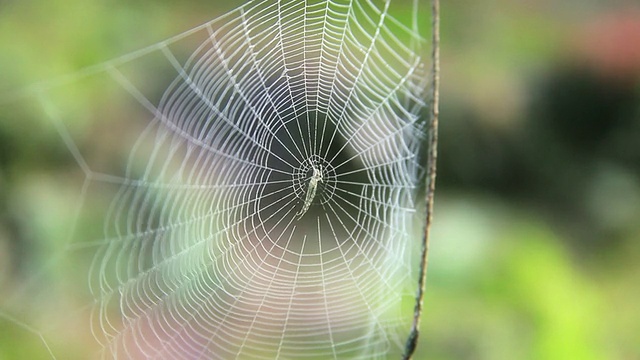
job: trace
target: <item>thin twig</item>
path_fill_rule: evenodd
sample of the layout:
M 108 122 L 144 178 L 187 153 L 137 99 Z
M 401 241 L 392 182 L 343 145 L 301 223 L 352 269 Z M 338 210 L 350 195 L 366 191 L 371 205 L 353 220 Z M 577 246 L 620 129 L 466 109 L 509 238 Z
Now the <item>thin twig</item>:
M 440 9 L 439 0 L 432 0 L 432 99 L 430 119 L 428 127 L 429 146 L 427 162 L 426 222 L 422 244 L 419 274 L 419 280 L 412 326 L 405 348 L 402 359 L 407 360 L 412 358 L 416 349 L 419 335 L 419 329 L 423 305 L 427 271 L 430 232 L 432 224 L 437 162 L 438 128 L 439 106 L 440 61 Z

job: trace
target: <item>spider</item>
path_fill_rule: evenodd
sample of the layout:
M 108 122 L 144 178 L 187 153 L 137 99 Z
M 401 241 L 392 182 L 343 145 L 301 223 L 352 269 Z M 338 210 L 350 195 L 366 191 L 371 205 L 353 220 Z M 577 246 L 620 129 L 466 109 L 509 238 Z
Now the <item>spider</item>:
M 316 195 L 318 184 L 319 182 L 323 182 L 323 169 L 321 165 L 317 167 L 313 166 L 313 173 L 309 182 L 306 195 L 305 200 L 303 207 L 297 214 L 299 220 L 309 209 L 312 203 L 312 202 Z

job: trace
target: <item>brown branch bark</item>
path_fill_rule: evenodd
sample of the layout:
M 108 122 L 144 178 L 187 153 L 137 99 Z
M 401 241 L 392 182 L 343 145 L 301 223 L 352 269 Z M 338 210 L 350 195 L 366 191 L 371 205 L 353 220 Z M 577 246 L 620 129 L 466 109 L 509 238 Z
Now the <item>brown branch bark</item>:
M 404 353 L 402 358 L 405 360 L 411 359 L 417 347 L 419 335 L 419 329 L 423 307 L 427 270 L 430 232 L 433 218 L 433 211 L 437 165 L 437 161 L 439 106 L 440 62 L 440 7 L 439 0 L 432 0 L 432 66 L 431 70 L 432 74 L 432 98 L 430 118 L 428 126 L 428 134 L 429 146 L 427 160 L 427 169 L 426 216 L 426 220 L 422 243 L 419 274 L 419 280 L 414 313 L 413 321 L 410 333 L 406 343 Z

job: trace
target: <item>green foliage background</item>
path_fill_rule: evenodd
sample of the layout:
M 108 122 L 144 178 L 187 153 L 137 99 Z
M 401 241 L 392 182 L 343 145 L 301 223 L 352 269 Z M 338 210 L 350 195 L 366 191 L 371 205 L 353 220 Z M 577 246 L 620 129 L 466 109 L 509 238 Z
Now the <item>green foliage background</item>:
M 453 0 L 442 3 L 442 91 L 440 167 L 424 319 L 418 359 L 640 359 L 640 101 L 640 56 L 627 49 L 640 48 L 640 39 L 633 33 L 640 23 L 640 6 L 632 1 L 471 1 Z M 162 1 L 0 0 L 0 100 L 5 100 L 0 110 L 0 310 L 0 359 L 45 359 L 49 357 L 42 335 L 55 353 L 83 360 L 93 336 L 75 329 L 74 324 L 87 320 L 86 274 L 76 270 L 87 265 L 51 259 L 67 238 L 85 177 L 55 128 L 28 101 L 6 101 L 25 85 L 66 74 L 158 41 L 208 20 L 236 6 L 239 1 Z M 97 143 L 116 147 L 100 137 L 107 131 L 83 115 L 103 111 L 119 113 L 118 109 L 108 109 L 109 97 L 96 104 L 90 86 L 63 100 L 78 117 L 69 119 L 70 135 L 83 147 Z M 75 233 L 100 239 L 101 221 L 109 193 L 92 193 L 94 201 L 83 209 Z M 35 287 L 48 289 L 25 304 L 14 305 Z M 49 260 L 55 264 L 54 270 L 43 274 L 36 271 Z M 107 170 L 116 159 L 99 159 Z M 48 331 L 50 325 L 57 330 L 62 322 L 66 332 Z

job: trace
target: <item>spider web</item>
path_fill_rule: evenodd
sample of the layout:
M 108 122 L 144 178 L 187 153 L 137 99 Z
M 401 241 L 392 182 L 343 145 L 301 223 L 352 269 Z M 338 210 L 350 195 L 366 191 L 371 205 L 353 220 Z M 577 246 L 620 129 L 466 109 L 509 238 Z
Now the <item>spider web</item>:
M 168 40 L 53 82 L 40 84 L 34 91 L 47 117 L 53 121 L 84 175 L 78 212 L 84 211 L 93 184 L 117 187 L 104 218 L 104 230 L 99 239 L 68 244 L 67 251 L 80 249 L 94 254 L 88 267 L 90 293 L 94 300 L 90 322 L 104 358 L 213 359 L 240 358 L 384 358 L 401 354 L 413 314 L 405 303 L 414 299 L 416 234 L 423 220 L 416 216 L 416 200 L 424 179 L 419 157 L 425 141 L 420 115 L 424 107 L 426 73 L 420 51 L 423 42 L 415 22 L 406 25 L 391 15 L 391 2 L 355 1 L 252 1 L 214 20 Z M 103 171 L 88 161 L 65 127 L 63 85 L 98 76 L 107 78 L 113 93 L 130 98 L 145 122 L 128 153 L 123 174 L 109 168 Z M 173 79 L 158 94 L 148 76 Z M 414 2 L 414 20 L 418 10 Z

